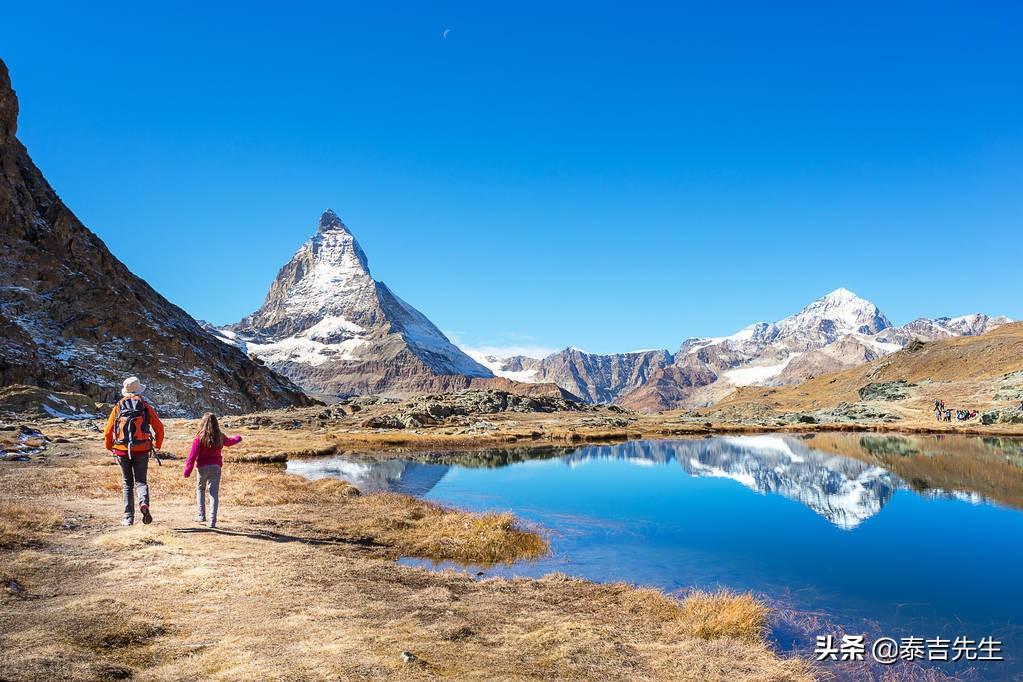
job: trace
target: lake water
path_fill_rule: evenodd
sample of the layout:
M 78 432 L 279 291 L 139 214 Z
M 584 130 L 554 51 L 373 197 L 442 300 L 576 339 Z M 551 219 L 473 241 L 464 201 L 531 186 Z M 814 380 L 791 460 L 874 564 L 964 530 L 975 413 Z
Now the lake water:
M 865 634 L 868 645 L 879 636 L 1001 639 L 1004 661 L 938 668 L 958 677 L 1012 679 L 1023 671 L 1023 441 L 961 437 L 906 437 L 871 434 L 817 434 L 803 436 L 764 435 L 481 452 L 418 453 L 415 460 L 381 460 L 355 455 L 289 462 L 289 471 L 308 477 L 340 476 L 367 492 L 387 490 L 411 494 L 472 510 L 509 510 L 550 533 L 553 551 L 546 559 L 487 569 L 486 574 L 536 576 L 558 571 L 599 581 L 621 580 L 676 591 L 697 587 L 755 591 L 775 607 L 774 637 L 779 648 L 812 653 L 816 634 Z M 835 672 L 848 678 L 849 671 L 835 664 Z

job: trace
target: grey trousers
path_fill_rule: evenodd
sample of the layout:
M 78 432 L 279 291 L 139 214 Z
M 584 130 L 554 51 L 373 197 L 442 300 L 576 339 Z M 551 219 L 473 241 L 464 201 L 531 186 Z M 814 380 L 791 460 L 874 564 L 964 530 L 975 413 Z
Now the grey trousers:
M 211 503 L 209 521 L 210 528 L 216 525 L 219 505 L 219 486 L 221 474 L 221 466 L 213 464 L 199 467 L 198 470 L 196 496 L 197 502 L 197 516 L 199 520 L 206 520 L 206 490 L 208 486 Z
M 122 476 L 122 497 L 124 508 L 124 519 L 134 519 L 135 508 L 134 499 L 136 492 L 140 503 L 148 506 L 150 502 L 147 478 L 149 453 L 139 453 L 128 456 L 117 456 Z

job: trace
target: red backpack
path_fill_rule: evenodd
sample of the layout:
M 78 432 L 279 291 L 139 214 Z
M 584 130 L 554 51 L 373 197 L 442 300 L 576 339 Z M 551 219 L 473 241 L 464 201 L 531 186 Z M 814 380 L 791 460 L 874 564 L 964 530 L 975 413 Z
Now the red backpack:
M 150 429 L 149 407 L 141 397 L 134 395 L 130 395 L 121 399 L 116 406 L 117 413 L 115 419 L 113 436 L 115 444 L 132 446 L 138 444 L 147 443 L 151 440 Z

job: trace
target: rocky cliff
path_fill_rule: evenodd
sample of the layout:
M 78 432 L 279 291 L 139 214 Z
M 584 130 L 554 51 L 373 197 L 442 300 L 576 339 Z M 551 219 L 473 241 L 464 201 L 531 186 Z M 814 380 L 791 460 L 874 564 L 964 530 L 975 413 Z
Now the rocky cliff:
M 516 356 L 507 358 L 485 357 L 480 360 L 499 376 L 526 382 L 550 382 L 589 402 L 600 403 L 610 403 L 620 396 L 645 384 L 655 372 L 671 362 L 672 355 L 664 350 L 647 350 L 613 354 L 597 354 L 570 347 L 541 359 Z
M 114 257 L 100 239 L 77 219 L 51 188 L 16 136 L 18 104 L 5 64 L 0 62 L 0 330 L 0 385 L 23 384 L 82 393 L 106 402 L 117 397 L 123 378 L 135 373 L 150 387 L 146 394 L 165 415 L 187 415 L 209 409 L 221 412 L 240 412 L 309 403 L 309 399 L 291 382 L 249 359 L 242 351 L 220 343 L 179 307 L 174 306 Z

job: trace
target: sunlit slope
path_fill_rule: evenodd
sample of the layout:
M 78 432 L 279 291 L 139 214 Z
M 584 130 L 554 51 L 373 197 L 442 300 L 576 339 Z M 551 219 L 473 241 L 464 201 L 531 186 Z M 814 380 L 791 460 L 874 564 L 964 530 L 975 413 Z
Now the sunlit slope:
M 928 343 L 913 342 L 904 349 L 861 366 L 813 378 L 796 386 L 740 388 L 711 409 L 729 408 L 738 412 L 768 409 L 782 413 L 832 408 L 840 402 L 862 402 L 860 391 L 870 384 L 904 381 L 912 384 L 905 399 L 883 401 L 887 409 L 897 412 L 908 418 L 931 418 L 934 399 L 943 399 L 948 407 L 983 410 L 1018 405 L 1023 398 L 1023 323 L 1011 323 L 979 336 L 950 338 Z

